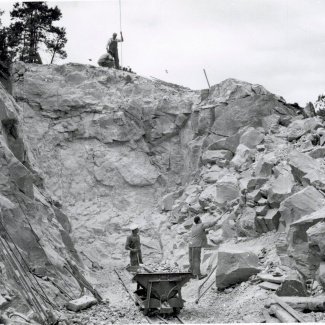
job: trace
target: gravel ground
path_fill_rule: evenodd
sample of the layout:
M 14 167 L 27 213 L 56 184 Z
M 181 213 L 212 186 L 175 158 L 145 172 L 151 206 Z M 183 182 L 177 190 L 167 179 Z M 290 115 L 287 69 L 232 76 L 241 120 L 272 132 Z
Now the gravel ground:
M 182 296 L 185 301 L 184 306 L 179 315 L 186 324 L 225 323 L 262 323 L 266 321 L 261 311 L 268 298 L 273 292 L 260 288 L 259 284 L 252 281 L 243 282 L 221 291 L 213 285 L 209 291 L 201 298 L 198 304 L 194 303 L 197 298 L 198 288 L 206 279 L 199 281 L 195 279 L 191 279 L 182 289 Z M 107 265 L 102 269 L 92 272 L 91 276 L 97 280 L 96 288 L 107 303 L 102 303 L 91 307 L 77 313 L 72 312 L 68 314 L 69 324 L 82 324 L 93 325 L 116 324 L 144 324 L 148 323 L 126 291 L 114 270 L 114 268 L 119 272 L 130 292 L 136 291 L 136 284 L 132 282 L 132 275 L 125 270 L 125 265 L 116 261 L 116 265 Z M 270 268 L 270 264 L 277 260 L 275 253 L 274 244 L 277 239 L 276 234 L 271 234 L 249 241 L 239 242 L 243 246 L 253 246 L 258 250 L 266 246 L 268 252 L 261 266 L 263 269 Z M 324 313 L 310 313 L 303 316 L 310 322 L 325 322 Z M 162 264 L 164 270 L 178 272 L 166 265 Z M 207 283 L 208 286 L 214 278 L 210 278 Z M 151 265 L 156 271 L 157 267 Z

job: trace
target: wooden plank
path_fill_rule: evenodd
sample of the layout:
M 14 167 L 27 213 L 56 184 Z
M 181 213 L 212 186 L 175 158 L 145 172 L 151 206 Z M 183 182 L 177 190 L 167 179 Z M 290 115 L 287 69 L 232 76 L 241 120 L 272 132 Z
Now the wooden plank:
M 265 318 L 267 324 L 268 323 L 277 323 L 281 322 L 276 318 L 271 316 L 270 315 L 267 309 L 266 308 L 262 308 L 262 313 Z
M 270 274 L 259 274 L 258 273 L 257 278 L 268 282 L 281 284 L 283 282 L 284 278 L 283 276 L 279 276 L 277 277 Z
M 263 282 L 259 284 L 260 287 L 267 290 L 272 290 L 276 291 L 279 287 L 281 285 L 274 283 L 267 282 Z
M 275 304 L 270 307 L 271 310 L 282 323 L 298 323 L 297 319 L 294 317 L 288 312 L 283 308 L 277 304 Z
M 325 295 L 319 295 L 321 296 L 313 297 L 294 297 L 290 296 L 290 297 L 286 296 L 282 296 L 281 299 L 291 307 L 297 310 L 304 311 L 302 310 L 319 311 L 325 311 Z
M 304 323 L 302 322 L 307 322 L 301 315 L 286 303 L 279 297 L 274 294 L 270 296 L 273 299 L 282 307 L 298 320 L 299 322 Z
M 267 323 L 271 323 L 273 322 L 271 317 L 268 312 L 265 308 L 262 308 L 262 313 L 265 318 L 266 322 Z

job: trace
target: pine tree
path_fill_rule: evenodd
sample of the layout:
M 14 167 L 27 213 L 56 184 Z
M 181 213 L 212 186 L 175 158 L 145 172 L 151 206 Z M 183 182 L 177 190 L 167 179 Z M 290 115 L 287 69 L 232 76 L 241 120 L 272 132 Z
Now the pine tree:
M 18 59 L 28 63 L 41 63 L 41 60 L 39 56 L 39 51 L 42 45 L 53 54 L 52 57 L 52 61 L 56 54 L 63 58 L 67 56 L 66 52 L 63 49 L 67 41 L 66 36 L 65 29 L 53 26 L 52 23 L 59 20 L 63 16 L 57 5 L 53 8 L 49 8 L 46 2 L 24 2 L 22 3 L 14 3 L 14 9 L 10 12 L 11 20 L 14 22 L 9 25 L 8 44 L 13 52 L 13 56 Z
M 61 59 L 65 59 L 67 56 L 67 54 L 63 49 L 67 41 L 65 28 L 61 27 L 61 28 L 53 26 L 53 36 L 52 38 L 48 38 L 45 42 L 45 44 L 48 50 L 52 55 L 50 64 L 51 63 L 52 64 L 55 57 L 55 55 L 59 55 Z
M 9 74 L 9 65 L 11 60 L 10 57 L 8 50 L 7 37 L 8 32 L 6 28 L 2 26 L 1 17 L 3 14 L 5 12 L 0 10 L 0 77 L 7 79 Z

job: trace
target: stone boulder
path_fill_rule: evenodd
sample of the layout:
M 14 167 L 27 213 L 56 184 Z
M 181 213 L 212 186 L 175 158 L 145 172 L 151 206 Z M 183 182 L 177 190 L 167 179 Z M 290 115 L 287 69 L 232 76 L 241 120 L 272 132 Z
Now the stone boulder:
M 259 189 L 267 182 L 268 178 L 262 177 L 242 177 L 240 180 L 240 188 L 241 192 L 244 191 L 245 191 L 248 193 L 254 190 Z
M 226 136 L 230 136 L 236 134 L 239 130 L 241 128 L 245 126 L 251 126 L 255 128 L 262 126 L 262 121 L 265 116 L 280 112 L 284 114 L 295 114 L 292 110 L 288 108 L 280 102 L 272 95 L 254 95 L 234 100 L 228 104 L 227 109 L 224 109 L 216 119 L 212 128 L 212 132 Z
M 259 189 L 258 189 L 251 191 L 246 194 L 246 197 L 247 201 L 251 201 L 254 205 L 262 198 L 262 195 Z
M 256 274 L 260 272 L 258 265 L 259 260 L 257 255 L 250 251 L 241 250 L 237 248 L 227 249 L 223 248 L 218 251 L 218 259 L 216 271 L 216 286 L 220 289 L 224 289 L 234 284 L 243 282 L 248 280 L 251 276 Z
M 270 153 L 263 155 L 257 162 L 255 169 L 255 176 L 258 177 L 270 177 L 272 174 L 272 170 L 274 166 L 277 161 L 277 159 L 274 153 L 275 152 L 270 152 Z
M 324 290 L 325 288 L 325 263 L 323 260 L 320 264 L 316 274 L 316 279 L 322 286 Z
M 280 213 L 275 209 L 271 209 L 266 211 L 265 215 L 259 215 L 257 208 L 256 210 L 257 215 L 256 222 L 256 228 L 257 232 L 261 233 L 265 233 L 271 231 L 275 231 L 278 229 L 279 223 Z
M 278 230 L 279 224 L 280 215 L 279 211 L 275 209 L 270 209 L 272 210 L 268 210 L 266 214 L 263 218 L 267 229 L 270 231 Z
M 302 177 L 302 182 L 306 184 L 314 186 L 316 189 L 325 190 L 325 173 L 321 170 L 311 170 L 311 171 Z
M 237 148 L 236 153 L 233 159 L 231 160 L 230 165 L 232 167 L 236 170 L 240 172 L 248 169 L 252 164 L 255 160 L 255 150 L 249 148 L 242 144 L 240 144 Z
M 173 193 L 170 193 L 166 195 L 161 199 L 161 204 L 162 210 L 167 211 L 171 211 L 173 207 L 175 200 Z
M 316 116 L 316 114 L 314 106 L 310 101 L 309 103 L 307 103 L 303 111 L 304 111 L 304 114 L 308 117 L 312 117 Z
M 200 175 L 202 175 L 202 179 L 207 183 L 216 183 L 219 178 L 221 170 L 222 170 L 218 165 L 214 165 L 209 168 L 210 169 L 204 170 L 204 172 Z
M 289 126 L 287 130 L 287 137 L 288 141 L 296 140 L 305 134 L 311 131 L 316 130 L 318 129 L 316 128 L 322 127 L 322 124 L 320 120 L 313 118 L 308 118 L 306 119 L 293 121 Z
M 306 288 L 303 277 L 296 271 L 292 271 L 287 275 L 285 277 L 279 288 L 275 291 L 278 296 L 283 296 L 287 297 L 289 296 L 306 297 L 308 296 Z
M 231 101 L 244 98 L 248 96 L 259 95 L 270 95 L 271 93 L 266 90 L 263 86 L 255 84 L 250 84 L 244 81 L 238 80 L 233 78 L 229 78 L 216 85 L 211 86 L 209 93 L 209 100 L 210 98 L 212 103 L 213 99 L 218 99 L 217 104 L 228 101 Z M 277 97 L 274 95 L 275 99 Z
M 294 194 L 284 200 L 280 205 L 279 211 L 281 215 L 280 222 L 282 226 L 288 230 L 292 223 L 297 221 L 301 218 L 314 212 L 318 210 L 322 207 L 324 202 L 324 198 L 322 194 L 317 191 L 313 186 L 309 186 Z
M 185 198 L 184 202 L 187 204 L 191 204 L 192 205 L 198 202 L 198 200 L 199 196 L 202 191 L 202 187 L 198 185 L 191 185 L 185 188 L 183 196 L 179 199 Z
M 243 213 L 238 220 L 237 218 L 236 226 L 237 234 L 239 237 L 256 237 L 259 235 L 258 230 L 256 218 L 256 212 L 253 208 L 249 207 L 246 207 L 243 212 Z
M 320 158 L 324 158 L 325 156 L 325 147 L 318 147 L 320 148 L 316 148 L 309 152 L 308 155 L 314 159 Z
M 291 224 L 287 235 L 288 249 L 288 254 L 293 260 L 296 269 L 300 272 L 307 278 L 314 278 L 316 272 L 322 259 L 319 253 L 319 248 L 317 240 L 317 236 L 313 236 L 315 240 L 314 245 L 310 245 L 308 235 L 308 230 L 320 222 L 324 219 L 325 208 L 323 207 L 318 209 L 314 212 L 307 215 L 296 221 Z M 310 233 L 311 237 L 310 241 L 312 242 L 313 235 L 312 237 L 313 228 Z
M 269 204 L 271 208 L 277 208 L 279 207 L 281 202 L 292 194 L 294 185 L 294 180 L 293 176 L 290 171 L 286 171 L 278 176 L 270 188 L 269 188 L 267 197 L 268 201 Z
M 226 137 L 224 137 L 221 139 L 210 144 L 208 148 L 208 150 L 230 150 L 234 155 L 236 151 L 239 144 L 240 138 L 242 132 L 240 131 L 234 135 Z
M 209 185 L 203 190 L 199 197 L 199 204 L 200 204 L 202 208 L 208 208 L 211 204 L 215 204 L 216 202 L 217 196 L 217 192 L 216 185 Z
M 292 150 L 289 155 L 289 160 L 288 162 L 292 169 L 292 173 L 295 179 L 300 182 L 306 185 L 306 181 L 303 177 L 307 174 L 313 171 L 318 171 L 321 169 L 319 164 L 318 161 L 305 154 L 301 153 L 300 152 L 296 150 Z
M 250 127 L 240 138 L 240 144 L 242 144 L 251 149 L 255 149 L 257 145 L 259 145 L 264 139 L 264 134 L 252 127 Z
M 268 133 L 275 133 L 274 131 L 276 130 L 279 124 L 280 118 L 280 116 L 276 114 L 272 114 L 272 115 L 267 116 L 262 119 L 262 127 L 263 127 L 265 132 Z
M 236 214 L 235 213 L 231 213 L 228 215 L 226 215 L 221 225 L 222 235 L 223 238 L 225 239 L 234 238 L 236 235 L 236 221 L 235 223 L 236 218 Z
M 202 164 L 205 165 L 208 163 L 213 163 L 220 167 L 224 167 L 228 165 L 230 160 L 233 158 L 233 155 L 231 151 L 225 150 L 208 150 L 204 152 L 202 156 Z
M 223 149 L 233 151 L 228 148 L 224 147 L 218 147 L 220 146 L 214 147 L 209 147 L 214 144 L 220 140 L 223 140 L 228 139 L 222 136 L 217 135 L 213 133 L 212 133 L 205 137 L 205 138 L 202 144 L 202 150 L 221 150 Z
M 239 198 L 240 195 L 239 190 L 238 181 L 235 175 L 228 174 L 219 179 L 217 183 L 216 184 L 216 202 L 220 205 L 224 205 L 224 204 L 233 200 Z
M 324 220 L 321 220 L 321 221 L 312 226 L 306 231 L 307 235 L 308 243 L 311 250 L 319 254 L 319 257 L 324 260 L 325 258 L 325 240 L 324 236 L 325 232 L 325 225 Z
M 282 265 L 289 267 L 292 269 L 293 267 L 293 260 L 288 255 L 288 248 L 289 246 L 287 240 L 287 234 L 284 232 L 280 232 L 277 239 L 276 244 L 276 253 L 279 257 Z

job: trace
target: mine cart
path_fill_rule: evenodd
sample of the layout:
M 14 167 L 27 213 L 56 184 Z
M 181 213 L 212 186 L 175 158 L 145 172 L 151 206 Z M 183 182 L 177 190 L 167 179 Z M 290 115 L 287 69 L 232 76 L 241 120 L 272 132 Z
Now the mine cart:
M 184 301 L 181 295 L 181 287 L 191 279 L 192 274 L 187 272 L 188 273 L 137 273 L 132 280 L 137 283 L 137 289 L 134 293 L 136 298 L 137 304 L 144 315 L 153 314 L 178 314 L 184 305 Z

